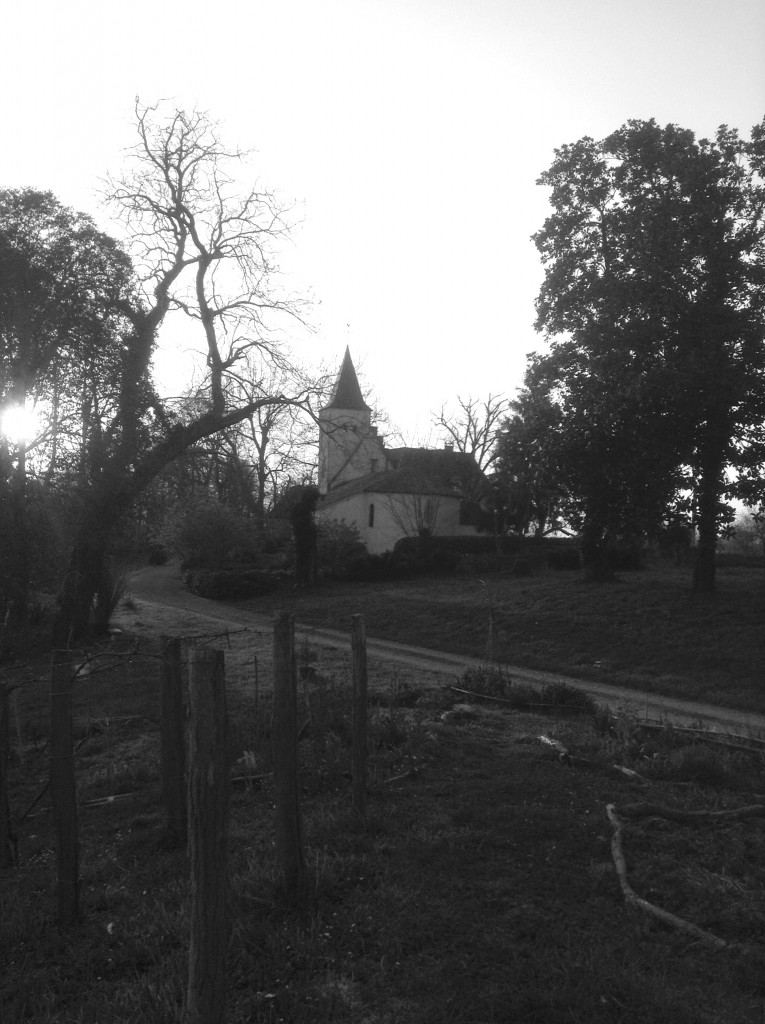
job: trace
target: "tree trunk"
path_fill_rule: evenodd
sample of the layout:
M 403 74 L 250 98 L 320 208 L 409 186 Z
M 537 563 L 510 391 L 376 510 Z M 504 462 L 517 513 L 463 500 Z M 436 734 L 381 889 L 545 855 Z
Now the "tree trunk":
M 88 635 L 91 625 L 91 616 L 95 595 L 104 586 L 107 573 L 106 565 L 107 559 L 106 522 L 99 523 L 97 517 L 89 517 L 80 524 L 73 547 L 68 570 L 59 597 L 59 607 L 53 629 L 53 641 L 56 648 L 65 649 Z
M 294 617 L 285 611 L 275 615 L 273 641 L 273 712 L 271 733 L 276 815 L 276 847 L 282 874 L 287 890 L 294 891 L 299 888 L 305 874 L 305 860 L 301 813 L 299 799 L 297 718 L 297 692 L 294 641 Z
M 228 875 L 229 768 L 228 763 L 224 657 L 222 651 L 201 648 L 194 651 L 190 660 L 189 685 L 189 732 L 188 787 L 189 847 L 191 890 L 189 971 L 184 1024 L 225 1024 L 226 1014 L 228 919 L 227 913 Z
M 163 801 L 166 817 L 166 834 L 170 843 L 179 844 L 185 841 L 187 824 L 186 805 L 185 770 L 184 711 L 182 671 L 182 652 L 180 639 L 167 637 L 163 639 L 164 646 L 162 668 L 161 693 L 161 765 Z
M 698 534 L 693 567 L 693 590 L 697 593 L 713 593 L 716 587 L 716 556 L 719 506 L 725 461 L 719 443 L 713 438 L 702 451 L 701 470 L 697 507 L 696 522 Z
M 30 554 L 30 536 L 27 512 L 27 486 L 26 447 L 23 441 L 17 445 L 17 465 L 12 477 L 11 484 L 13 527 L 12 547 L 13 551 L 13 574 L 11 580 L 11 612 L 15 621 L 22 622 L 27 620 L 29 598 Z
M 9 783 L 8 774 L 10 755 L 10 727 L 9 688 L 6 684 L 0 683 L 0 868 L 12 867 L 16 861 L 16 842 L 11 826 L 9 798 Z
M 73 925 L 79 917 L 79 833 L 72 733 L 72 700 L 73 668 L 69 652 L 55 651 L 53 657 L 51 684 L 50 787 L 51 798 L 56 835 L 58 920 L 61 925 Z
M 605 530 L 597 522 L 588 518 L 583 525 L 581 536 L 581 551 L 584 577 L 587 582 L 613 582 L 615 578 L 606 546 Z
M 352 615 L 352 666 L 353 686 L 352 709 L 352 774 L 353 808 L 357 820 L 364 821 L 366 817 L 367 761 L 367 704 L 368 698 L 367 659 L 365 627 L 363 615 Z

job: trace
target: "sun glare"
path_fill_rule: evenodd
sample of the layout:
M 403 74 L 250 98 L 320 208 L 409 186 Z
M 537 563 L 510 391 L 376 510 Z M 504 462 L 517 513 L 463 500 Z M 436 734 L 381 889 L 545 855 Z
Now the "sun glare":
M 14 444 L 21 444 L 32 440 L 38 434 L 40 425 L 37 410 L 28 406 L 8 406 L 0 414 L 0 433 Z

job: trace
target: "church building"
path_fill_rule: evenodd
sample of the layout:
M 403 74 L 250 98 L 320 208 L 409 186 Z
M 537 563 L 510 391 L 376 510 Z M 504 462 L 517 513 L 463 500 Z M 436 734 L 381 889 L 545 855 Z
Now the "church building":
M 439 450 L 406 447 L 387 449 L 372 422 L 372 411 L 363 398 L 350 354 L 347 348 L 330 403 L 319 412 L 319 502 L 316 518 L 339 520 L 355 525 L 370 555 L 392 550 L 398 539 L 427 532 L 434 536 L 474 535 L 485 514 L 483 507 L 489 490 L 486 480 L 472 455 L 454 451 L 450 446 Z

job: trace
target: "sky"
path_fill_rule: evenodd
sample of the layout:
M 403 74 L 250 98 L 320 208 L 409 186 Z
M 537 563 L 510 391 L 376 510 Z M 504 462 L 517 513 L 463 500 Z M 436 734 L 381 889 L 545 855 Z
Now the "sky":
M 440 443 L 431 415 L 463 398 L 513 393 L 522 381 L 527 353 L 543 344 L 533 327 L 542 268 L 531 238 L 549 212 L 547 192 L 535 182 L 553 160 L 555 148 L 587 135 L 600 139 L 632 118 L 672 122 L 708 137 L 724 122 L 746 134 L 765 116 L 765 3 L 761 0 L 370 0 L 219 0 L 215 3 L 138 0 L 120 5 L 93 0 L 27 0 L 4 10 L 0 72 L 0 186 L 51 189 L 63 203 L 89 213 L 107 228 L 98 193 L 105 172 L 118 172 L 125 149 L 134 142 L 133 102 L 163 99 L 209 111 L 230 143 L 256 151 L 255 166 L 261 182 L 295 203 L 301 222 L 281 263 L 297 290 L 312 297 L 311 335 L 295 333 L 296 350 L 307 364 L 338 368 L 347 344 L 361 375 L 407 443 Z M 177 394 L 189 364 L 173 348 L 192 349 L 197 342 L 166 334 L 156 372 L 163 389 Z

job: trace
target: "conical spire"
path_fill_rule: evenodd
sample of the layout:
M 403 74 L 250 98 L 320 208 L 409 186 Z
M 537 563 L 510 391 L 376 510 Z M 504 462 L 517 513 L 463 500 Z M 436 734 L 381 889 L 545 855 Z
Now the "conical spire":
M 347 347 L 330 403 L 325 408 L 371 412 L 370 407 L 364 402 L 355 369 L 351 359 L 349 348 Z

